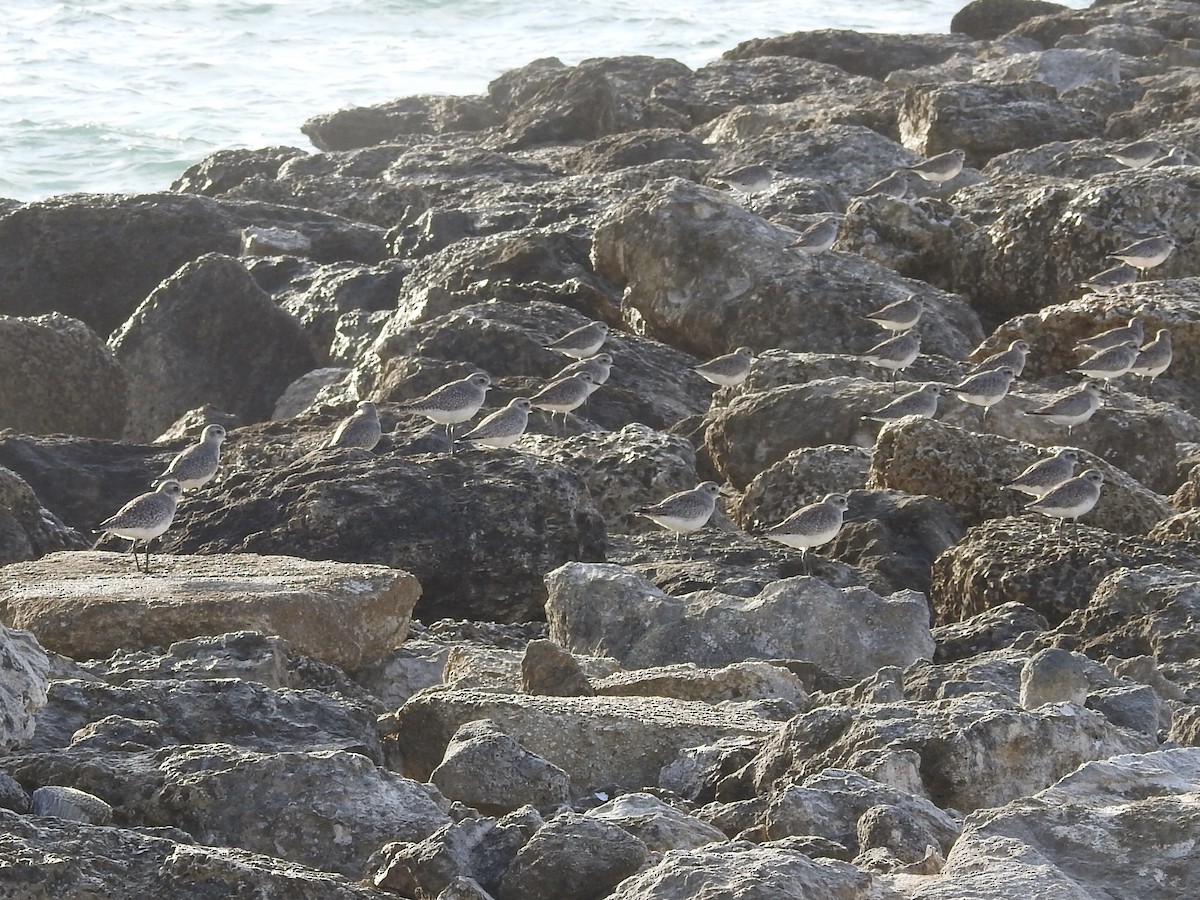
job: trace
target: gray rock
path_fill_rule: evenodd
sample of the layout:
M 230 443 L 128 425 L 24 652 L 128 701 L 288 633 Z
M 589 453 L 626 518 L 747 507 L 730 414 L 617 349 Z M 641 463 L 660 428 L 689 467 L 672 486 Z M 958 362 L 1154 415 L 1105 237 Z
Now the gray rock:
M 731 775 L 750 761 L 762 746 L 763 740 L 745 737 L 721 738 L 709 746 L 685 748 L 674 761 L 662 769 L 660 776 L 660 786 L 692 802 L 703 803 L 713 800 L 717 784 L 724 778 Z
M 547 575 L 548 598 L 546 608 L 551 638 L 569 650 L 583 652 L 599 646 L 624 664 L 632 667 L 688 662 L 714 667 L 749 658 L 791 658 L 808 660 L 835 674 L 861 678 L 884 665 L 907 665 L 916 659 L 932 657 L 934 646 L 928 630 L 928 611 L 922 596 L 910 591 L 883 598 L 864 588 L 837 589 L 818 579 L 801 577 L 774 582 L 755 598 L 745 600 L 712 590 L 672 598 L 619 566 L 570 563 Z
M 1053 86 L 1060 96 L 1081 86 L 1100 81 L 1115 85 L 1121 81 L 1121 54 L 1115 50 L 1057 49 L 1009 55 L 982 64 L 975 69 L 974 76 L 986 81 L 1009 82 L 1037 82 Z M 1038 144 L 1049 143 L 1040 140 Z
M 186 410 L 210 401 L 252 422 L 269 418 L 280 394 L 294 378 L 315 367 L 315 360 L 297 322 L 281 310 L 256 286 L 240 263 L 229 257 L 209 255 L 189 263 L 162 283 L 110 340 L 114 354 L 129 375 L 130 421 L 125 433 L 136 440 L 152 440 Z
M 73 788 L 58 786 L 44 786 L 36 789 L 31 796 L 31 814 L 37 816 L 52 816 L 85 824 L 108 825 L 112 819 L 113 809 L 109 804 L 91 794 Z
M 963 34 L 978 40 L 989 40 L 999 37 L 1029 19 L 1037 16 L 1060 12 L 1066 9 L 1063 5 L 1039 0 L 973 0 L 955 14 L 950 23 L 950 31 L 955 34 Z
M 300 127 L 318 149 L 325 151 L 339 151 L 393 142 L 403 135 L 479 131 L 499 124 L 500 116 L 487 98 L 431 95 L 406 97 L 367 107 L 354 107 L 312 117 Z
M 67 549 L 80 549 L 88 545 L 88 541 L 74 529 L 67 526 L 42 505 L 30 486 L 15 473 L 0 466 L 0 565 L 37 558 L 51 552 Z
M 35 714 L 46 704 L 50 663 L 47 653 L 31 633 L 0 625 L 0 650 L 6 663 L 0 668 L 0 749 L 10 752 L 26 744 L 33 736 L 35 728 Z M 12 568 L 5 568 L 6 575 L 11 576 Z
M 646 793 L 636 792 L 622 795 L 586 812 L 587 816 L 615 824 L 642 841 L 651 853 L 662 853 L 672 850 L 687 850 L 726 840 L 725 835 L 718 829 L 665 803 L 656 797 Z
M 126 428 L 129 385 L 127 374 L 100 338 L 83 322 L 58 313 L 27 318 L 0 316 L 0 428 L 10 428 L 29 434 L 63 433 L 102 438 L 118 438 Z
M 810 702 L 801 680 L 784 666 L 759 660 L 748 660 L 719 668 L 700 668 L 691 663 L 658 667 L 642 667 L 612 674 L 594 682 L 596 694 L 610 696 L 661 696 L 712 703 L 746 703 L 771 700 L 791 706 L 795 712 L 808 707 Z
M 549 640 L 533 640 L 527 646 L 521 662 L 521 674 L 522 688 L 526 693 L 565 696 L 591 696 L 594 691 L 584 670 L 571 654 Z
M 1037 652 L 1022 668 L 1020 704 L 1024 709 L 1033 709 L 1044 704 L 1073 703 L 1079 707 L 1085 704 L 1090 686 L 1088 677 L 1089 661 L 1086 657 L 1060 649 L 1048 649 Z
M 932 632 L 937 647 L 933 660 L 939 663 L 967 659 L 984 652 L 1006 648 L 1025 636 L 1033 636 L 1049 630 L 1049 625 L 1045 617 L 1021 603 L 1010 601 L 960 621 L 937 626 Z
M 1104 689 L 1090 693 L 1087 702 L 1088 706 L 1105 714 L 1112 723 L 1140 731 L 1154 738 L 1170 729 L 1172 717 L 1170 708 L 1149 685 L 1132 685 Z
M 528 805 L 544 810 L 552 810 L 568 802 L 571 792 L 570 778 L 563 770 L 522 746 L 519 742 L 487 720 L 479 720 L 462 725 L 448 743 L 443 759 L 429 777 L 445 796 L 488 814 L 500 814 Z

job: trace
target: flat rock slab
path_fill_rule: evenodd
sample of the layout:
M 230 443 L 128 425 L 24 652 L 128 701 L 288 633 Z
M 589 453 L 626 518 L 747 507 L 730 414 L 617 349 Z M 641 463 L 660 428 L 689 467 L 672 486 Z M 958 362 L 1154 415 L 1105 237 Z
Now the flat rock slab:
M 416 579 L 407 572 L 376 565 L 310 561 L 291 557 L 227 553 L 208 556 L 153 555 L 151 575 L 137 573 L 128 554 L 86 551 L 53 553 L 39 560 L 6 566 L 4 583 L 0 590 L 0 618 L 13 627 L 31 631 L 45 648 L 78 660 L 106 658 L 116 651 L 149 648 L 200 636 L 247 630 L 284 637 L 295 651 L 353 671 L 377 661 L 403 642 L 421 589 Z

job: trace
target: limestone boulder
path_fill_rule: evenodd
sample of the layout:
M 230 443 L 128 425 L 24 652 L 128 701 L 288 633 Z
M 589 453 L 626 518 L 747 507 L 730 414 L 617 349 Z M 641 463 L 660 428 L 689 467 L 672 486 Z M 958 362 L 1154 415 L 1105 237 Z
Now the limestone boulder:
M 833 65 L 851 73 L 882 80 L 893 71 L 919 68 L 943 62 L 955 55 L 971 52 L 973 42 L 968 37 L 958 34 L 936 34 L 912 35 L 861 33 L 847 30 L 826 29 L 800 32 L 743 42 L 723 55 L 724 59 L 749 59 L 766 56 L 793 56 Z
M 406 97 L 367 107 L 354 107 L 312 117 L 301 126 L 301 130 L 321 151 L 339 151 L 392 142 L 403 135 L 479 131 L 499 124 L 500 116 L 487 98 L 431 95 L 419 95 Z
M 591 254 L 597 274 L 624 288 L 622 316 L 650 334 L 706 359 L 745 345 L 759 351 L 774 347 L 793 350 L 868 349 L 875 334 L 857 317 L 913 292 L 929 298 L 923 334 L 928 350 L 957 358 L 965 353 L 980 330 L 974 315 L 951 298 L 904 279 L 856 255 L 830 251 L 817 260 L 798 261 L 787 245 L 794 235 L 745 210 L 722 193 L 679 179 L 653 183 L 609 208 L 597 225 Z
M 184 505 L 167 537 L 170 550 L 185 553 L 292 553 L 308 559 L 381 564 L 410 571 L 422 585 L 420 615 L 426 621 L 444 616 L 499 621 L 541 620 L 545 595 L 543 574 L 571 559 L 603 559 L 604 525 L 580 479 L 566 469 L 548 464 L 531 465 L 519 453 L 475 451 L 455 455 L 376 456 L 357 450 L 319 450 L 304 457 L 269 466 L 255 466 L 227 482 L 229 488 L 219 496 L 200 496 Z
M 718 668 L 701 668 L 692 664 L 643 668 L 617 672 L 595 682 L 594 689 L 597 694 L 611 696 L 662 696 L 712 703 L 766 701 L 771 700 L 788 703 L 797 709 L 807 707 L 810 701 L 800 678 L 784 666 L 757 660 L 749 660 Z
M 773 732 L 778 726 L 748 712 L 714 708 L 708 704 L 657 697 L 547 697 L 433 688 L 416 694 L 400 709 L 395 737 L 407 775 L 424 780 L 439 765 L 454 734 L 466 723 L 486 718 L 531 751 L 566 771 L 575 790 L 582 792 L 619 785 L 627 790 L 657 786 L 660 770 L 674 759 L 683 748 L 707 744 L 727 735 L 763 737 Z
M 35 715 L 46 704 L 50 670 L 50 662 L 46 652 L 33 635 L 26 631 L 0 626 L 0 642 L 5 662 L 0 674 L 0 747 L 8 753 L 29 743 L 33 737 L 36 725 Z
M 127 423 L 128 375 L 99 337 L 84 322 L 56 313 L 32 317 L 0 316 L 0 426 L 29 434 L 63 433 L 110 439 L 120 437 Z
M 205 634 L 217 635 L 241 628 L 283 636 L 298 651 L 353 671 L 375 661 L 402 642 L 421 587 L 409 573 L 374 565 L 316 562 L 290 557 L 216 554 L 192 557 L 156 556 L 157 573 L 148 579 L 135 573 L 130 560 L 114 552 L 55 553 L 36 562 L 18 563 L 6 569 L 7 579 L 0 591 L 0 609 L 7 624 L 32 631 L 47 648 L 79 660 L 108 656 L 119 649 L 155 647 Z
M 885 665 L 905 666 L 917 659 L 931 657 L 934 649 L 924 597 L 906 590 L 884 598 L 865 588 L 838 589 L 816 578 L 800 577 L 774 582 L 758 595 L 744 600 L 712 589 L 673 597 L 619 566 L 571 563 L 547 575 L 549 598 L 546 606 L 551 639 L 577 653 L 600 647 L 627 666 L 638 667 L 690 662 L 710 668 L 748 659 L 805 659 L 833 673 L 853 678 L 865 677 Z
M 12 471 L 0 466 L 0 566 L 13 562 L 34 559 L 58 550 L 83 548 L 89 543 L 74 529 L 68 526 L 43 506 L 28 484 Z
M 130 377 L 130 421 L 125 433 L 134 440 L 152 440 L 186 410 L 212 402 L 252 422 L 270 418 L 275 402 L 292 380 L 316 366 L 316 361 L 298 322 L 271 302 L 238 261 L 228 256 L 208 255 L 187 264 L 158 287 L 110 340 L 114 354 Z
M 485 719 L 464 724 L 453 736 L 439 765 L 430 775 L 430 779 L 446 797 L 490 814 L 507 812 L 528 804 L 543 810 L 553 810 L 570 800 L 570 779 L 564 771 L 526 748 Z
M 934 658 L 937 663 L 951 662 L 968 659 L 982 653 L 1006 648 L 1026 636 L 1038 635 L 1050 629 L 1046 618 L 1023 604 L 1013 601 L 983 611 L 965 619 L 936 626 L 932 632 L 937 647 Z
M 990 40 L 1001 36 L 1030 18 L 1065 11 L 1065 6 L 1043 0 L 973 0 L 955 14 L 950 23 L 950 33 L 966 35 L 977 40 Z
M 725 841 L 725 835 L 713 826 L 668 804 L 648 793 L 636 792 L 621 795 L 587 812 L 587 816 L 614 824 L 641 840 L 652 853 L 661 853 L 671 850 L 690 849 Z

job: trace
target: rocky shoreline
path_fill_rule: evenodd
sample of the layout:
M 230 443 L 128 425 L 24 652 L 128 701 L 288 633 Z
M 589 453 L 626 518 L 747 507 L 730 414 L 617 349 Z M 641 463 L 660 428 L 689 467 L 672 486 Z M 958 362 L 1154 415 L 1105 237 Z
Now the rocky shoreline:
M 1200 375 L 1200 5 L 1182 0 L 1106 3 L 1075 11 L 1041 0 L 974 0 L 944 36 L 806 32 L 744 43 L 700 70 L 662 59 L 539 60 L 499 77 L 481 97 L 415 97 L 316 117 L 302 127 L 319 152 L 280 147 L 215 153 L 158 195 L 70 195 L 0 210 L 0 767 L 0 898 L 413 898 L 417 900 L 1108 898 L 1182 898 L 1200 890 Z M 483 414 L 535 393 L 570 360 L 546 346 L 589 322 L 607 323 L 611 377 L 566 418 L 537 408 L 511 449 L 448 444 L 444 429 L 403 404 L 480 370 L 492 377 Z M 1022 340 L 1030 348 L 1017 382 L 987 413 L 947 394 L 933 418 L 869 419 L 898 395 L 867 352 L 885 336 L 865 315 L 912 294 L 922 301 L 920 357 L 898 374 L 899 390 L 960 382 L 977 362 Z M 90 549 L 97 525 L 154 481 L 209 422 L 228 429 L 217 478 L 185 495 L 144 576 L 127 554 Z M 1149 386 L 1129 375 L 1116 379 L 1093 418 L 1071 429 L 1028 414 L 1079 381 L 1079 340 L 1137 317 L 1172 336 L 1171 366 Z M 1057 528 L 1004 485 L 1063 446 L 1104 476 L 1100 499 L 1073 527 Z M 829 492 L 849 499 L 842 530 L 806 559 L 763 532 Z M 706 527 L 677 537 L 633 511 L 711 479 L 724 491 Z M 1124 244 L 1160 233 L 1175 239 L 1171 255 L 1134 281 L 1096 293 L 1080 289 Z M 376 404 L 384 435 L 373 449 L 328 446 L 335 428 L 363 399 Z M 943 183 L 905 175 L 903 197 L 867 190 L 891 173 L 959 148 L 965 167 Z M 756 355 L 745 382 L 714 388 L 693 367 L 743 346 Z M 788 245 L 831 212 L 839 218 L 836 244 L 812 256 Z M 1142 139 L 1161 145 L 1163 161 L 1131 169 L 1110 154 Z M 728 188 L 723 174 L 770 162 L 777 168 L 761 187 Z

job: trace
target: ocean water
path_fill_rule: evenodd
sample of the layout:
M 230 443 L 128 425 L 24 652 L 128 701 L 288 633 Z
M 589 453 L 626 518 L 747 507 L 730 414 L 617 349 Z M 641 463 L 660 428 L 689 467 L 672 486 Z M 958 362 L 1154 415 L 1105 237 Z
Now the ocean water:
M 844 2 L 737 0 L 525 0 L 519 4 L 480 0 L 280 0 L 276 2 L 238 2 L 234 0 L 83 0 L 61 3 L 5 0 L 0 26 L 0 86 L 5 114 L 0 120 L 0 196 L 29 201 L 69 192 L 139 192 L 165 189 L 186 168 L 217 149 L 282 145 L 312 149 L 299 126 L 313 115 L 417 93 L 475 94 L 503 71 L 549 55 L 571 64 L 590 57 L 641 54 L 675 58 L 697 68 L 743 40 L 810 29 L 835 28 L 901 33 L 944 32 L 963 0 L 850 0 Z

